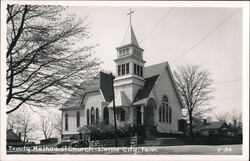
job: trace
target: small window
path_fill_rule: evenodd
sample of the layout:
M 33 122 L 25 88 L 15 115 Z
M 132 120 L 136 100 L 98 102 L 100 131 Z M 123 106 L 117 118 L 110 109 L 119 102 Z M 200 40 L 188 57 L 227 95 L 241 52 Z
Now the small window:
M 76 116 L 77 120 L 77 127 L 81 126 L 80 125 L 80 113 L 81 112 L 77 111 L 77 118 Z
M 103 121 L 104 125 L 108 125 L 109 123 L 109 110 L 106 106 L 103 110 Z
M 169 115 L 168 111 L 169 109 L 167 103 L 166 105 L 166 121 L 168 124 L 169 120 L 169 116 L 168 113 Z
M 127 63 L 126 66 L 126 74 L 130 73 L 129 72 L 129 63 Z
M 160 105 L 159 110 L 159 122 L 163 121 L 162 120 L 162 107 Z
M 96 108 L 96 124 L 99 124 L 99 110 L 100 109 Z
M 126 48 L 126 56 L 129 52 L 129 48 Z
M 137 65 L 136 69 L 137 67 L 137 75 L 140 75 L 140 65 Z
M 90 119 L 89 114 L 90 116 L 89 112 L 89 108 L 87 111 L 87 125 L 91 124 L 90 123 Z
M 140 72 L 140 76 L 143 77 L 143 67 L 141 65 L 140 69 L 141 67 Z
M 120 113 L 120 121 L 125 121 L 125 110 L 123 108 Z
M 91 109 L 91 125 L 94 125 L 95 123 L 95 111 L 93 107 Z
M 169 117 L 168 112 L 168 99 L 165 95 L 162 100 L 162 105 L 163 109 L 162 114 L 163 116 L 162 121 L 165 122 L 165 121 L 168 122 L 168 115 Z
M 163 104 L 163 109 L 162 114 L 163 112 L 163 117 L 162 121 L 165 122 L 165 113 L 166 107 L 164 102 Z
M 172 110 L 170 106 L 169 108 L 169 123 L 173 122 L 172 121 Z
M 65 131 L 69 130 L 68 129 L 68 114 L 66 112 L 65 117 Z
M 125 75 L 125 64 L 123 64 L 122 67 L 122 75 Z
M 118 65 L 118 76 L 122 75 L 121 74 L 121 65 Z
M 125 49 L 123 49 L 122 51 L 122 55 L 123 57 L 125 53 Z
M 165 95 L 163 98 L 163 102 L 168 102 L 168 99 Z
M 137 65 L 135 63 L 134 66 L 134 74 L 136 74 L 137 68 L 136 70 Z

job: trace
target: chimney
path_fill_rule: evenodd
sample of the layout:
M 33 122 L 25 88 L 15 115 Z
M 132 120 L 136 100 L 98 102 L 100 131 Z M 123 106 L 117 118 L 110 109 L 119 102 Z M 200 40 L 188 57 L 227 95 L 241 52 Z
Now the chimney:
M 207 125 L 207 120 L 206 119 L 203 120 L 205 125 L 206 123 Z

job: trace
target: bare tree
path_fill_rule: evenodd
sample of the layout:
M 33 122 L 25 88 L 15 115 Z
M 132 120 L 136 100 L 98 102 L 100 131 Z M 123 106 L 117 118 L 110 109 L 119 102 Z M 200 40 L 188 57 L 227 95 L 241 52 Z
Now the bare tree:
M 42 132 L 44 136 L 46 140 L 47 139 L 51 138 L 52 135 L 54 131 L 54 124 L 53 120 L 51 116 L 45 117 L 47 116 L 40 116 L 40 120 L 37 125 L 37 130 L 43 131 Z
M 218 121 L 224 122 L 228 122 L 229 114 L 227 111 L 226 113 L 216 114 L 215 117 Z
M 55 114 L 54 117 L 54 125 L 55 135 L 58 137 L 60 137 L 62 133 L 62 119 L 60 114 Z
M 7 96 L 6 103 L 8 106 L 7 114 L 8 114 L 16 110 L 23 105 L 29 105 L 41 107 L 58 105 L 63 103 L 65 97 L 67 97 L 77 88 L 81 88 L 80 83 L 90 78 L 97 73 L 100 63 L 98 59 L 92 57 L 96 45 L 89 46 L 85 44 L 85 40 L 89 37 L 89 24 L 86 17 L 82 19 L 78 19 L 73 15 L 63 16 L 64 8 L 60 6 L 28 5 L 15 5 L 7 5 L 7 51 L 6 55 L 7 61 Z
M 212 98 L 210 94 L 213 90 L 211 87 L 213 81 L 211 80 L 209 72 L 207 70 L 203 70 L 198 66 L 190 65 L 186 65 L 188 66 L 183 66 L 178 68 L 178 71 L 175 71 L 174 74 L 176 80 L 176 84 L 179 92 L 184 102 L 184 105 L 187 111 L 187 116 L 189 120 L 190 126 L 190 134 L 193 135 L 193 118 L 198 118 L 205 114 L 205 113 L 209 112 L 214 108 L 204 108 L 205 105 L 208 105 L 208 101 Z
M 23 109 L 16 111 L 16 112 L 9 115 L 8 116 L 7 120 L 8 124 L 8 128 L 12 128 L 15 133 L 21 133 L 22 135 L 23 141 L 24 146 L 26 142 L 27 142 L 28 136 L 31 132 L 35 130 L 35 126 L 33 122 L 32 123 L 31 115 L 27 110 Z
M 242 114 L 241 112 L 237 112 L 233 111 L 230 115 L 229 121 L 231 126 L 231 128 L 233 131 L 234 136 L 236 136 L 240 135 L 240 131 L 242 131 Z

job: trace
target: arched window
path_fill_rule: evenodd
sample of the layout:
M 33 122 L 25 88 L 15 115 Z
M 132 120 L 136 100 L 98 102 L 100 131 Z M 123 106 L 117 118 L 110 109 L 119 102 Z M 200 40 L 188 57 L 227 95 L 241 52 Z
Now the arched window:
M 162 121 L 165 122 L 165 118 L 166 114 L 165 116 L 166 108 L 166 104 L 164 103 L 162 104 L 163 110 L 162 108 L 163 112 L 162 110 L 163 116 Z
M 99 124 L 99 110 L 100 109 L 96 108 L 96 124 Z
M 106 106 L 103 111 L 103 121 L 104 125 L 108 125 L 109 123 L 109 110 Z
M 78 128 L 80 125 L 80 113 L 81 112 L 77 111 L 76 122 Z
M 89 113 L 89 109 L 87 109 L 87 125 L 91 124 L 90 123 Z
M 168 98 L 165 96 L 163 96 L 162 103 L 163 112 L 162 110 L 163 120 L 164 123 L 165 121 L 168 122 Z
M 172 121 L 172 110 L 170 106 L 169 108 L 169 123 L 173 122 Z
M 159 122 L 163 121 L 162 120 L 162 106 L 160 106 L 159 109 Z
M 95 111 L 93 107 L 91 109 L 91 125 L 94 125 L 95 123 Z
M 69 130 L 68 129 L 68 114 L 66 112 L 65 117 L 65 131 Z

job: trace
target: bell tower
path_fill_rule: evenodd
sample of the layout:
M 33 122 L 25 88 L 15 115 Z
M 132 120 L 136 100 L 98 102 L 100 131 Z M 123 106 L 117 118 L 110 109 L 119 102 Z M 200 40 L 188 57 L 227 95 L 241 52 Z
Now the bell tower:
M 117 89 L 118 87 L 125 88 L 126 88 L 125 93 L 127 93 L 126 90 L 128 90 L 131 92 L 126 95 L 130 97 L 132 101 L 135 96 L 135 95 L 139 89 L 143 87 L 144 85 L 145 80 L 143 76 L 144 70 L 144 66 L 145 62 L 143 59 L 143 53 L 144 49 L 141 48 L 138 43 L 131 23 L 131 15 L 135 12 L 130 9 L 130 13 L 126 14 L 130 16 L 130 22 L 127 31 L 123 40 L 121 46 L 120 46 L 116 48 L 117 52 L 117 59 L 114 60 L 116 64 L 116 78 L 114 81 L 114 85 Z

